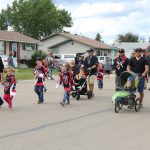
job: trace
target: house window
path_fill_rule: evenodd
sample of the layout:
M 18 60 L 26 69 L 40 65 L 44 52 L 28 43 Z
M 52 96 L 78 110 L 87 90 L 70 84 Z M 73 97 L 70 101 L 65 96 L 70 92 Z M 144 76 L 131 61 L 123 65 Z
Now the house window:
M 33 44 L 29 43 L 22 43 L 22 49 L 25 50 L 29 51 L 34 50 L 36 50 L 36 44 L 31 43 Z
M 4 55 L 4 41 L 0 41 L 0 55 Z

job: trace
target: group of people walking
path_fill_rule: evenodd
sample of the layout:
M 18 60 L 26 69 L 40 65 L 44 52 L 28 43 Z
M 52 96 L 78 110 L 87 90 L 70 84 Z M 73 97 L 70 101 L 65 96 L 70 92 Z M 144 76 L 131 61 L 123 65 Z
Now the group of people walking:
M 87 79 L 88 88 L 88 92 L 92 93 L 91 94 L 91 99 L 94 95 L 94 90 L 95 76 L 96 76 L 98 88 L 102 90 L 104 85 L 103 78 L 105 73 L 105 69 L 104 64 L 100 63 L 99 63 L 97 58 L 94 54 L 94 49 L 90 49 L 88 50 L 87 51 L 88 55 L 84 60 L 84 56 L 80 54 L 78 54 L 74 61 L 69 62 L 71 63 L 66 63 L 62 64 L 59 69 L 60 71 L 59 76 L 60 78 L 57 87 L 62 84 L 64 88 L 64 95 L 63 99 L 64 100 L 59 103 L 63 106 L 70 104 L 70 94 L 72 90 L 75 86 L 75 81 L 81 79 Z M 144 91 L 145 80 L 149 72 L 149 62 L 146 56 L 142 55 L 142 50 L 141 48 L 137 48 L 134 52 L 135 52 L 130 59 L 127 58 L 125 54 L 125 50 L 123 49 L 119 49 L 119 53 L 118 57 L 114 60 L 114 63 L 112 69 L 114 69 L 116 74 L 115 79 L 115 83 L 116 89 L 117 91 L 117 87 L 121 86 L 121 82 L 120 77 L 121 73 L 125 71 L 131 71 L 135 73 L 139 76 L 139 80 L 138 89 L 140 101 L 140 106 L 143 107 Z M 53 50 L 50 50 L 49 54 L 48 55 L 44 60 L 41 58 L 37 58 L 36 61 L 36 65 L 34 69 L 34 75 L 35 81 L 34 90 L 38 97 L 38 104 L 40 104 L 44 102 L 44 91 L 46 92 L 47 88 L 46 90 L 45 84 L 46 78 L 49 79 L 54 80 L 52 73 L 53 72 L 55 56 L 54 58 L 53 54 Z M 13 59 L 9 58 L 9 66 L 7 70 L 7 74 L 6 79 L 4 83 L 4 94 L 3 98 L 8 104 L 10 109 L 12 109 L 12 102 L 11 102 L 15 92 L 16 83 L 15 79 L 15 75 L 12 72 L 14 67 L 13 64 Z M 3 69 L 3 65 L 0 65 L 0 71 L 2 72 L 4 68 Z M 2 98 L 0 98 L 0 107 L 3 103 Z M 12 56 L 11 52 L 9 56 Z M 0 62 L 1 64 L 1 59 Z M 88 79 L 87 77 L 88 74 Z

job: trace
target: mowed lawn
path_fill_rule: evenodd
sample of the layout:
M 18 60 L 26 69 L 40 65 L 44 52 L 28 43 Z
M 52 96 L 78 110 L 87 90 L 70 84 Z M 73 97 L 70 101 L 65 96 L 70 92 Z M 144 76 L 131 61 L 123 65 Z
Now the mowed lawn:
M 16 74 L 15 77 L 16 75 L 16 80 L 30 80 L 34 79 L 33 70 L 35 69 L 31 68 L 20 68 L 19 70 L 18 68 L 15 74 Z M 56 68 L 53 73 L 54 75 L 58 75 L 58 71 Z

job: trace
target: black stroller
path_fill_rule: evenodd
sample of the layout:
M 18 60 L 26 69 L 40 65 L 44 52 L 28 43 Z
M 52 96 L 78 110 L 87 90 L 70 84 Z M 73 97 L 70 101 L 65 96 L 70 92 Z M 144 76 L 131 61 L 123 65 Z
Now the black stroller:
M 78 80 L 75 80 L 75 90 L 71 92 L 73 93 L 71 94 L 73 98 L 76 98 L 76 100 L 80 100 L 80 96 L 83 95 L 87 95 L 87 96 L 89 100 L 92 96 L 92 92 L 87 90 L 87 81 L 89 77 L 89 73 L 86 78 L 82 78 Z
M 112 100 L 112 101 L 115 106 L 115 112 L 117 113 L 122 109 L 123 105 L 127 105 L 129 109 L 130 108 L 134 108 L 136 112 L 138 112 L 140 108 L 140 98 L 136 98 L 135 92 L 138 86 L 139 79 L 137 74 L 136 74 L 132 72 L 128 72 L 126 71 L 122 73 L 120 77 L 121 79 L 121 87 L 117 87 L 117 90 L 115 94 L 113 95 Z M 130 82 L 127 82 L 128 81 Z

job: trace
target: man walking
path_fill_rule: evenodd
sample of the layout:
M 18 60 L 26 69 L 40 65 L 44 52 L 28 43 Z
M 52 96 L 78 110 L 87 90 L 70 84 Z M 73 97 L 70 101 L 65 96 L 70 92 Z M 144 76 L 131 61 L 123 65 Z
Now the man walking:
M 129 59 L 125 56 L 125 52 L 124 49 L 120 49 L 119 51 L 119 55 L 115 60 L 113 65 L 113 69 L 114 68 L 116 72 L 115 82 L 116 90 L 117 88 L 117 87 L 121 86 L 121 82 L 120 77 L 121 73 L 127 70 L 128 62 L 129 64 Z
M 49 75 L 51 80 L 54 80 L 52 74 L 53 71 L 55 58 L 53 54 L 54 53 L 53 50 L 50 50 L 48 56 L 47 55 L 46 59 L 48 66 Z
M 139 82 L 138 87 L 139 97 L 141 102 L 140 107 L 142 108 L 143 106 L 142 101 L 143 103 L 144 93 L 144 87 L 145 77 L 147 74 L 149 70 L 148 64 L 147 60 L 143 57 L 142 56 L 142 50 L 141 48 L 137 48 L 135 51 L 135 57 L 130 59 L 130 61 L 127 69 L 128 71 L 132 71 L 136 73 L 137 75 L 138 73 L 139 78 Z
M 87 49 L 88 55 L 85 59 L 84 63 L 85 67 L 87 67 L 90 72 L 90 76 L 88 81 L 89 89 L 93 96 L 94 84 L 94 82 L 97 69 L 98 61 L 97 57 L 94 55 L 94 50 L 92 49 L 88 50 Z

